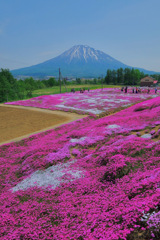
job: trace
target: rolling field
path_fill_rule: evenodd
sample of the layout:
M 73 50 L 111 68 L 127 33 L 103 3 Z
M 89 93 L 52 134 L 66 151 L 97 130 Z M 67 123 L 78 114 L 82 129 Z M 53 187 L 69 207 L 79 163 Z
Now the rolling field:
M 12 102 L 13 106 L 17 105 L 69 111 L 69 115 L 74 109 L 77 113 L 88 112 L 89 116 L 37 134 L 18 142 L 5 144 L 0 147 L 0 235 L 1 239 L 40 239 L 69 240 L 73 239 L 80 240 L 96 239 L 111 240 L 146 240 L 151 239 L 156 240 L 160 239 L 160 109 L 160 96 L 154 94 L 153 90 L 149 97 L 145 92 L 137 95 L 130 92 L 126 94 L 114 89 L 102 91 L 98 90 L 84 94 L 67 94 L 44 96 L 24 101 Z M 113 115 L 103 117 L 99 114 L 114 112 Z

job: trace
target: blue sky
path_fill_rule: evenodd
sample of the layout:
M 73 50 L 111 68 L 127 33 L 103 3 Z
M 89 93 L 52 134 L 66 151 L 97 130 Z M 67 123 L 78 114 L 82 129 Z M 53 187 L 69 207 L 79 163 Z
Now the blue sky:
M 9 68 L 10 70 L 29 66 L 43 62 L 57 56 L 66 50 L 77 44 L 87 45 L 96 49 L 103 51 L 118 60 L 128 65 L 135 67 L 139 67 L 160 72 L 160 0 L 0 0 L 0 68 Z

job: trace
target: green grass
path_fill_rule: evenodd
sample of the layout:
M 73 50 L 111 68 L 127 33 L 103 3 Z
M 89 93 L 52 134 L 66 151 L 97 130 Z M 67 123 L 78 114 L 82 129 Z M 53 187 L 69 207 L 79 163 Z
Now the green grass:
M 73 88 L 75 88 L 75 91 L 79 91 L 80 89 L 85 88 L 87 91 L 88 87 L 90 90 L 97 89 L 101 89 L 102 87 L 102 85 L 98 84 L 100 85 L 83 84 L 79 85 L 73 84 L 75 85 L 67 85 L 66 88 L 63 86 L 61 88 L 61 93 L 70 92 L 71 92 L 72 87 Z M 46 88 L 42 89 L 34 90 L 32 94 L 33 94 L 33 97 L 35 97 L 43 95 L 57 94 L 60 93 L 60 87 L 58 86 L 53 86 L 55 87 Z M 104 88 L 113 88 L 117 87 L 119 88 L 122 86 L 114 85 L 103 85 L 103 89 Z M 67 92 L 66 90 L 67 87 Z

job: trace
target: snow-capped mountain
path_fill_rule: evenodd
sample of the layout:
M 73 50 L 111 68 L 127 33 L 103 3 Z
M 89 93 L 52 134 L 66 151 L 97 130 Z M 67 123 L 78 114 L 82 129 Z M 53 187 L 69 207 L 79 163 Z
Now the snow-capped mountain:
M 11 71 L 14 76 L 30 76 L 37 77 L 54 76 L 58 76 L 59 72 L 59 68 L 60 68 L 63 76 L 68 77 L 99 77 L 106 74 L 107 69 L 115 69 L 115 70 L 122 67 L 123 68 L 130 67 L 115 59 L 103 52 L 99 50 L 95 50 L 95 49 L 85 45 L 76 45 L 58 56 L 42 63 L 33 66 L 20 69 L 14 70 Z M 143 71 L 143 69 L 139 70 Z
M 102 52 L 103 51 L 95 50 L 95 49 L 85 45 L 79 45 L 72 47 L 72 48 L 60 55 L 60 57 L 66 59 L 68 62 L 69 63 L 81 61 L 84 61 L 86 63 L 91 62 L 89 61 L 96 62 L 104 61 L 106 60 L 111 62 L 115 60 L 114 59 L 108 55 Z

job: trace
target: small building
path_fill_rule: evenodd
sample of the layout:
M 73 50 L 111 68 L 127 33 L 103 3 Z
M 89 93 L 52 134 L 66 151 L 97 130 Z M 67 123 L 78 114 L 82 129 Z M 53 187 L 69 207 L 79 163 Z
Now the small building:
M 141 87 L 145 86 L 150 87 L 151 86 L 155 86 L 156 85 L 158 81 L 157 81 L 153 78 L 149 76 L 147 76 L 145 77 L 140 80 L 140 85 Z

